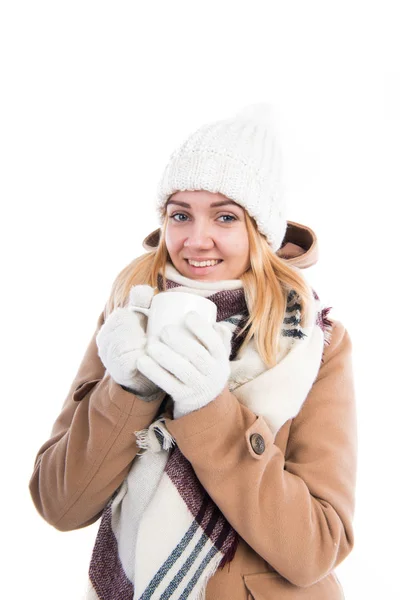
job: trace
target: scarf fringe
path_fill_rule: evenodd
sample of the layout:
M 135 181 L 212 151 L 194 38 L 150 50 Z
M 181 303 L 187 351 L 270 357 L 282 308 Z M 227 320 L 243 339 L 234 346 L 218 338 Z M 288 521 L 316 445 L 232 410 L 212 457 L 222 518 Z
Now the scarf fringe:
M 318 314 L 317 323 L 321 328 L 324 334 L 324 345 L 330 345 L 332 333 L 333 324 L 332 319 L 328 318 L 328 314 L 332 309 L 332 307 L 324 307 Z
M 142 457 L 145 451 L 159 452 L 162 450 L 170 450 L 174 444 L 176 444 L 175 440 L 168 431 L 164 424 L 164 419 L 159 419 L 159 420 L 151 424 L 149 428 L 134 432 L 137 439 L 137 446 L 144 451 L 137 455 Z
M 330 345 L 331 339 L 332 334 L 333 324 L 332 320 L 327 316 L 332 309 L 332 307 L 322 307 L 317 313 L 316 324 L 322 329 L 324 336 L 324 345 Z M 316 291 L 312 287 L 313 298 L 319 303 L 321 302 L 319 297 Z
M 199 590 L 197 594 L 198 595 L 193 596 L 193 600 L 206 600 L 206 591 L 207 585 L 212 576 L 214 575 L 220 566 L 217 561 L 215 562 L 212 567 L 207 573 L 201 588 Z

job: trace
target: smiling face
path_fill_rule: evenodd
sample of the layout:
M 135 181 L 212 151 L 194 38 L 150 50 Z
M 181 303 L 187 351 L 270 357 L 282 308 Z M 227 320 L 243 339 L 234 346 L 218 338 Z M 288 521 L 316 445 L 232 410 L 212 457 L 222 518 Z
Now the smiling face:
M 175 267 L 182 275 L 192 279 L 211 281 L 238 279 L 250 266 L 249 240 L 245 220 L 245 212 L 243 208 L 222 194 L 200 190 L 198 191 L 183 191 L 175 192 L 169 199 L 166 206 L 166 214 L 167 224 L 165 234 L 166 245 L 172 262 Z M 213 261 L 208 265 L 202 265 L 207 261 Z

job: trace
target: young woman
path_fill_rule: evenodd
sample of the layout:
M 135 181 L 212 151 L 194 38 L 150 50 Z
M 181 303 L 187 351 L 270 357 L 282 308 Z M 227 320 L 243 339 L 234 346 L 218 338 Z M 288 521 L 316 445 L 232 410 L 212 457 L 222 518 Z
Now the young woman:
M 162 226 L 143 241 L 147 253 L 131 262 L 116 278 L 112 291 L 48 441 L 39 450 L 29 488 L 40 515 L 61 531 L 85 527 L 102 517 L 89 569 L 88 600 L 203 598 L 210 600 L 282 599 L 335 600 L 344 597 L 334 569 L 352 551 L 356 464 L 356 422 L 350 338 L 342 323 L 331 319 L 300 271 L 317 261 L 317 241 L 312 229 L 286 220 L 281 180 L 279 147 L 269 119 L 261 119 L 259 109 L 201 127 L 172 155 L 161 179 L 157 206 Z M 187 313 L 183 324 L 165 326 L 158 338 L 146 338 L 146 318 L 137 308 L 150 307 L 155 293 L 183 291 L 204 296 L 217 305 L 217 323 L 212 325 L 196 312 Z

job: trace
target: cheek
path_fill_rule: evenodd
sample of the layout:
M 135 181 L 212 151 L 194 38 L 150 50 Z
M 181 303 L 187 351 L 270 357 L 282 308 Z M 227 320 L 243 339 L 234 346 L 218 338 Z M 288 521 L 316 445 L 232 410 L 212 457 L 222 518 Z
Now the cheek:
M 225 248 L 227 252 L 233 256 L 239 257 L 239 256 L 244 258 L 248 256 L 249 250 L 249 243 L 247 233 L 247 231 L 243 233 L 242 231 L 232 232 L 232 235 L 226 238 L 223 243 Z
M 179 246 L 179 236 L 167 226 L 165 234 L 165 241 L 168 252 L 173 254 L 174 253 L 178 250 Z

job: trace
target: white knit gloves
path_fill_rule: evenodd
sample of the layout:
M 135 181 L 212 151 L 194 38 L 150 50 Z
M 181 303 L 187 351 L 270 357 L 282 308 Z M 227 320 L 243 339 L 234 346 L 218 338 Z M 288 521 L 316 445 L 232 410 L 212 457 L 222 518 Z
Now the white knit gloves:
M 166 325 L 161 332 L 160 339 L 149 339 L 146 349 L 146 354 L 142 354 L 137 360 L 136 366 L 143 374 L 171 396 L 174 401 L 174 418 L 178 418 L 206 405 L 218 396 L 224 388 L 228 380 L 230 372 L 229 356 L 231 349 L 231 339 L 232 333 L 228 326 L 222 323 L 211 325 L 197 312 L 192 311 L 186 314 L 184 325 Z
M 148 339 L 145 332 L 147 317 L 141 313 L 135 311 L 134 306 L 149 308 L 154 294 L 154 289 L 146 285 L 138 285 L 131 288 L 128 306 L 115 309 L 108 317 L 96 336 L 99 357 L 115 382 L 147 400 L 154 400 L 162 389 L 174 399 L 174 418 L 178 418 L 206 405 L 220 394 L 227 383 L 230 373 L 229 359 L 232 333 L 228 326 L 222 323 L 211 325 L 200 315 L 193 311 L 188 313 L 182 325 L 166 325 L 161 332 L 160 338 Z
M 96 341 L 98 348 L 98 355 L 109 373 L 116 383 L 143 397 L 147 400 L 153 400 L 159 391 L 159 387 L 137 370 L 137 360 L 144 353 L 147 337 L 145 332 L 147 317 L 141 313 L 135 311 L 134 306 L 149 308 L 154 294 L 154 289 L 147 285 L 138 285 L 131 287 L 128 306 L 115 309 L 108 317 L 96 336 Z

